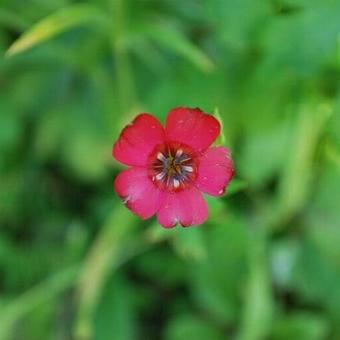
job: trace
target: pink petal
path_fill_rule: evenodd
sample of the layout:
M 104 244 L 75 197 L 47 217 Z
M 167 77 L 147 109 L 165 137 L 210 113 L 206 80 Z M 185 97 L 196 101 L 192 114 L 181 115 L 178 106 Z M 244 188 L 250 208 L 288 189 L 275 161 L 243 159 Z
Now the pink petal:
M 198 171 L 198 176 L 196 180 L 196 187 L 200 190 L 206 193 L 214 196 L 218 196 L 223 194 L 226 187 L 232 178 L 234 172 L 232 159 L 231 159 L 229 150 L 224 147 L 214 147 L 210 148 L 201 156 Z
M 114 144 L 113 151 L 113 155 L 118 161 L 127 165 L 138 166 L 143 166 L 147 164 L 147 161 L 150 154 L 154 149 L 157 144 L 164 142 L 164 130 L 160 123 L 156 118 L 149 114 L 144 113 L 137 116 L 132 123 L 126 126 L 121 133 L 118 141 Z
M 163 194 L 152 182 L 147 173 L 147 169 L 134 167 L 135 168 L 130 168 L 118 174 L 114 182 L 114 187 L 116 192 L 130 210 L 143 219 L 147 219 L 156 213 L 163 199 Z
M 178 223 L 185 227 L 193 225 L 197 225 L 202 223 L 208 218 L 208 209 L 206 204 L 200 191 L 193 187 L 179 192 L 171 193 L 169 192 L 165 194 L 164 200 L 157 214 L 158 221 L 163 227 L 168 228 L 174 227 Z
M 213 143 L 220 133 L 220 124 L 213 116 L 206 114 L 199 109 L 193 109 L 180 107 L 169 112 L 166 122 L 165 132 L 166 130 L 166 137 L 168 141 L 175 141 L 183 143 L 191 147 L 195 150 L 199 152 L 203 151 L 209 147 Z

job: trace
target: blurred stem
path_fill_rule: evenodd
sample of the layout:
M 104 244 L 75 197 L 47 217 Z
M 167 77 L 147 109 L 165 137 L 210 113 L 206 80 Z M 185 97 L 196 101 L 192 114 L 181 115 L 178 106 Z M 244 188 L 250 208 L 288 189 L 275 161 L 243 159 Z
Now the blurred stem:
M 133 77 L 131 69 L 131 64 L 129 59 L 126 28 L 125 19 L 125 13 L 124 0 L 110 0 L 111 11 L 113 19 L 113 24 L 112 31 L 113 29 L 112 44 L 114 61 L 119 98 L 119 102 L 121 110 L 124 114 L 128 113 L 137 103 L 136 94 Z
M 244 304 L 241 327 L 237 340 L 259 340 L 266 339 L 270 331 L 272 312 L 272 294 L 270 280 L 269 266 L 267 252 L 267 241 L 266 228 L 261 228 L 263 227 L 252 230 L 248 240 L 249 241 L 248 254 L 249 272 L 245 290 L 245 294 L 243 298 Z
M 123 263 L 142 252 L 151 245 L 164 239 L 172 235 L 158 226 L 152 225 L 144 232 L 135 234 L 134 230 L 135 224 L 135 218 L 128 209 L 120 205 L 116 209 L 109 217 L 93 244 L 84 263 L 81 273 L 78 285 L 78 313 L 76 320 L 74 333 L 75 339 L 82 340 L 89 340 L 94 338 L 94 318 L 101 294 L 109 275 Z
M 279 188 L 278 197 L 278 210 L 272 223 L 274 227 L 282 225 L 301 209 L 307 199 L 313 174 L 313 161 L 318 145 L 319 140 L 326 120 L 330 117 L 332 110 L 332 106 L 327 103 L 311 101 L 311 103 L 303 105 L 300 109 L 294 137 L 292 136 L 290 148 L 287 152 L 289 153 L 288 160 L 285 165 Z
M 336 166 L 339 171 L 340 169 L 340 150 L 337 149 L 336 146 L 329 141 L 328 141 L 325 146 L 325 153 L 327 158 Z
M 2 307 L 0 314 L 0 339 L 9 339 L 14 326 L 20 319 L 41 305 L 47 303 L 57 297 L 61 293 L 72 286 L 74 283 L 79 270 L 79 265 L 77 264 L 57 273 L 38 285 L 24 293 L 22 295 L 11 302 L 6 306 Z
M 120 252 L 122 251 L 122 245 L 127 235 L 131 234 L 131 230 L 133 219 L 123 206 L 120 206 L 115 209 L 102 228 L 99 234 L 93 244 L 84 262 L 79 281 L 78 288 L 78 296 L 79 300 L 78 307 L 78 313 L 75 326 L 75 339 L 93 339 L 93 318 L 103 285 L 105 284 L 107 277 L 113 267 L 117 264 Z
M 131 227 L 132 217 L 125 216 L 128 214 L 132 216 L 130 212 L 125 209 L 127 214 L 120 212 L 127 224 L 122 223 L 120 228 L 112 228 L 112 224 L 107 226 L 98 237 L 81 271 L 79 286 L 80 297 L 78 320 L 76 334 L 76 339 L 93 339 L 92 335 L 92 318 L 101 292 L 101 288 L 105 283 L 107 275 L 127 261 L 145 250 L 151 245 L 169 238 L 175 235 L 175 232 L 168 231 L 161 228 L 157 224 L 153 224 L 137 237 L 126 238 L 126 242 L 119 243 L 124 235 L 131 235 L 128 223 Z M 20 320 L 40 306 L 47 303 L 54 299 L 60 294 L 71 288 L 75 283 L 81 268 L 81 264 L 76 264 L 50 276 L 50 277 L 7 304 L 3 304 L 0 313 L 0 339 L 9 339 L 15 326 Z

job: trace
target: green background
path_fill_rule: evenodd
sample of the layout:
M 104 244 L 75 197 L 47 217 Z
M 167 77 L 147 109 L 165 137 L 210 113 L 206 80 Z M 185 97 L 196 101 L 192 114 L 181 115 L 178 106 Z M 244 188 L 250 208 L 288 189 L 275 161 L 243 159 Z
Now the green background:
M 247 340 L 278 339 L 301 340 L 340 339 L 340 0 L 112 0 L 75 1 L 67 0 L 0 0 L 0 339 L 45 340 L 49 339 L 104 340 L 164 339 L 169 340 L 209 340 L 228 339 Z M 208 198 L 210 214 L 208 221 L 198 228 L 162 229 L 154 219 L 141 221 L 124 207 L 113 192 L 112 180 L 123 167 L 112 159 L 111 148 L 123 127 L 139 112 L 150 112 L 163 121 L 168 111 L 177 106 L 201 107 L 204 111 L 217 114 L 223 124 L 223 135 L 218 142 L 231 148 L 236 167 L 236 176 L 223 198 Z

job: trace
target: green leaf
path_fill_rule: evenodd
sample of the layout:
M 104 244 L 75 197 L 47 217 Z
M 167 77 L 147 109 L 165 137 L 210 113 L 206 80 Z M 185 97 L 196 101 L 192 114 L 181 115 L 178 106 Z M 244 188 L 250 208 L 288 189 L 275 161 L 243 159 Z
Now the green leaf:
M 184 340 L 182 339 L 190 340 L 207 340 L 205 339 L 214 340 L 220 340 L 225 339 L 222 335 L 220 331 L 212 324 L 207 321 L 197 317 L 190 315 L 184 315 L 186 314 L 177 316 L 172 320 L 168 324 L 165 331 L 165 340 Z
M 232 179 L 232 180 L 227 188 L 226 193 L 227 196 L 230 196 L 239 192 L 246 189 L 248 187 L 248 183 L 246 181 L 239 179 Z
M 323 317 L 306 312 L 294 312 L 293 314 L 286 316 L 281 315 L 274 328 L 272 339 L 277 340 L 305 339 L 312 340 L 326 339 L 329 331 L 329 326 L 326 319 Z
M 98 305 L 98 309 L 96 313 L 94 325 L 95 331 L 92 339 L 97 340 L 104 340 L 108 339 L 123 340 L 129 339 L 130 340 L 136 339 L 137 331 L 136 303 L 135 298 L 136 294 L 131 284 L 118 273 L 114 273 L 104 289 L 102 296 Z
M 245 48 L 250 43 L 254 43 L 257 37 L 256 34 L 270 14 L 271 10 L 270 2 L 261 0 L 229 0 L 227 1 L 219 0 L 207 1 L 203 2 L 206 17 L 213 23 L 218 37 L 225 43 L 235 48 L 240 49 Z
M 319 72 L 323 66 L 331 61 L 336 63 L 337 53 L 337 44 L 339 32 L 340 7 L 338 1 L 332 1 L 333 5 L 319 6 L 312 6 L 296 15 L 286 16 L 274 21 L 265 28 L 266 32 L 263 36 L 263 45 L 265 52 L 264 64 L 270 65 L 272 74 L 276 70 L 295 73 L 302 76 L 310 75 Z
M 46 17 L 34 25 L 13 43 L 7 51 L 6 55 L 9 57 L 23 52 L 50 39 L 61 33 L 80 25 L 95 23 L 99 25 L 105 23 L 107 19 L 105 15 L 98 10 L 98 8 L 87 4 L 77 4 L 58 11 Z
M 262 127 L 260 131 L 246 133 L 243 142 L 245 147 L 237 164 L 238 168 L 238 173 L 241 177 L 246 179 L 252 187 L 260 188 L 267 185 L 268 181 L 272 178 L 282 169 L 282 165 L 285 161 L 287 157 L 287 151 L 286 153 L 289 133 L 290 131 L 285 122 L 281 121 L 280 124 L 265 129 Z M 265 160 L 259 161 L 264 154 Z
M 175 52 L 185 58 L 200 69 L 205 72 L 211 72 L 215 66 L 211 59 L 198 47 L 194 44 L 180 31 L 165 25 L 148 25 L 146 26 L 142 26 L 143 33 L 144 33 L 151 39 L 157 43 Z
M 22 30 L 26 28 L 29 24 L 24 20 L 16 13 L 10 11 L 4 8 L 0 8 L 0 23 L 2 27 L 8 27 L 12 29 L 18 29 Z
M 186 229 L 176 235 L 178 236 L 173 239 L 173 245 L 175 250 L 181 257 L 195 260 L 199 260 L 205 258 L 207 249 L 206 249 L 203 238 L 203 232 L 201 228 L 195 228 L 197 229 L 190 228 L 192 229 Z
M 244 281 L 244 269 L 246 258 L 246 238 L 245 225 L 238 218 L 229 215 L 227 218 L 220 218 L 218 224 L 207 226 L 203 232 L 205 237 L 204 242 L 206 249 L 206 257 L 202 258 L 198 261 L 193 261 L 190 265 L 191 272 L 190 281 L 192 294 L 200 308 L 205 311 L 214 318 L 225 325 L 231 325 L 235 319 L 238 307 L 238 297 Z

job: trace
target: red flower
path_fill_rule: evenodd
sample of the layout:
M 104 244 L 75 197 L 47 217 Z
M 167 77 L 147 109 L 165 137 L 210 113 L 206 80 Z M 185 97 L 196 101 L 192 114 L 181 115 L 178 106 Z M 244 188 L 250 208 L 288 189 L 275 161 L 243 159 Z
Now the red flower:
M 156 214 L 158 221 L 163 227 L 170 228 L 179 223 L 183 226 L 189 226 L 203 223 L 208 218 L 208 208 L 201 191 L 210 195 L 221 196 L 233 175 L 233 163 L 228 149 L 224 147 L 210 147 L 220 133 L 220 124 L 213 116 L 206 114 L 199 109 L 181 108 L 170 110 L 164 129 L 156 118 L 149 114 L 143 113 L 137 116 L 132 123 L 125 127 L 113 148 L 113 156 L 120 162 L 131 167 L 120 173 L 115 179 L 114 188 L 128 208 L 143 219 L 147 219 Z

